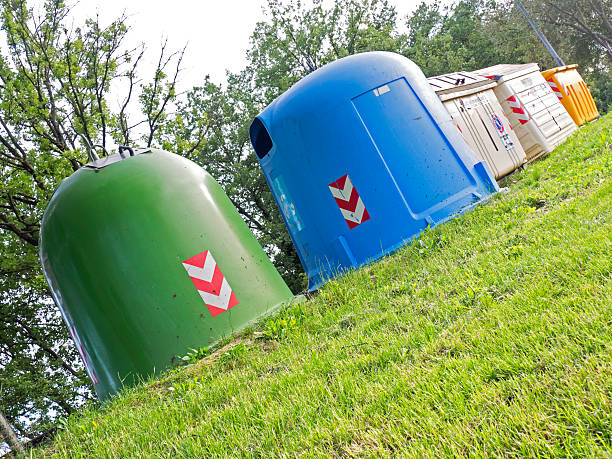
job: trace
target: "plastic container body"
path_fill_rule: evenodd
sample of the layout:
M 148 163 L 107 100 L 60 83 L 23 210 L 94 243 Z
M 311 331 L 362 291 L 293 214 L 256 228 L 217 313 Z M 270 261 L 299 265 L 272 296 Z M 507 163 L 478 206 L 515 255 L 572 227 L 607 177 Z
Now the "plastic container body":
M 541 72 L 543 76 L 564 107 L 577 125 L 581 126 L 587 122 L 592 121 L 600 116 L 599 112 L 587 86 L 577 70 L 577 64 L 559 67 Z
M 343 270 L 360 266 L 400 247 L 425 228 L 448 219 L 485 198 L 499 188 L 485 163 L 477 160 L 418 67 L 408 59 L 396 54 L 384 52 L 371 52 L 346 57 L 320 68 L 303 79 L 270 104 L 254 121 L 250 128 L 251 141 L 309 279 L 309 289 L 313 290 Z
M 473 72 L 496 81 L 497 85 L 494 90 L 499 102 L 517 135 L 527 157 L 527 161 L 531 162 L 549 153 L 578 129 L 576 125 L 540 73 L 538 64 L 502 64 Z
M 291 293 L 221 188 L 210 175 L 191 161 L 161 150 L 150 150 L 98 168 L 83 167 L 61 183 L 52 198 L 43 217 L 40 240 L 40 254 L 44 272 L 55 300 L 80 351 L 98 396 L 103 399 L 140 379 L 163 370 L 191 348 L 208 346 L 238 330 L 292 298 Z
M 516 135 L 502 109 L 493 91 L 497 84 L 484 77 L 468 72 L 458 72 L 429 78 L 428 81 L 457 125 L 460 131 L 478 159 L 486 161 L 497 179 L 501 178 L 512 172 L 523 164 L 526 159 L 525 153 Z

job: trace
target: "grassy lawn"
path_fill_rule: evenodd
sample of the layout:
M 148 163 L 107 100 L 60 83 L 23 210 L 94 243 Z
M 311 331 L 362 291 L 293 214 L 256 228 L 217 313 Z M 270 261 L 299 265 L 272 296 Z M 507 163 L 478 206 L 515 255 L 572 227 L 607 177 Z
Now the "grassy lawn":
M 604 456 L 612 454 L 612 114 L 584 128 L 545 159 L 512 176 L 505 185 L 509 189 L 467 215 L 428 231 L 399 253 L 326 285 L 312 300 L 288 308 L 256 329 L 245 332 L 214 355 L 121 394 L 102 408 L 87 410 L 68 421 L 52 444 L 31 454 L 98 457 L 155 456 L 429 456 Z

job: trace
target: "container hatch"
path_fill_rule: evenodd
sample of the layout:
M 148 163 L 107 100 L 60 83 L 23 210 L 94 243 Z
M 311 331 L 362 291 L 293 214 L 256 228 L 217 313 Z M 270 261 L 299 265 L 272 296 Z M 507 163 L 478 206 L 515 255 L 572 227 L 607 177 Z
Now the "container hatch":
M 271 138 L 264 124 L 259 118 L 255 118 L 253 122 L 250 127 L 249 131 L 251 142 L 253 146 L 258 157 L 261 159 L 267 155 L 273 146 Z

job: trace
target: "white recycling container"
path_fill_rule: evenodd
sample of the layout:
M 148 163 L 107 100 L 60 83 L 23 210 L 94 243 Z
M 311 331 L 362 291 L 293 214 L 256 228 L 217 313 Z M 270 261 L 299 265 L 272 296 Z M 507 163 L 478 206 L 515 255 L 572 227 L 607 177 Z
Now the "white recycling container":
M 458 128 L 478 159 L 486 161 L 496 178 L 499 179 L 514 171 L 526 161 L 526 155 L 499 102 L 494 92 L 497 83 L 477 74 L 469 72 L 457 72 L 428 78 L 428 81 L 453 119 Z

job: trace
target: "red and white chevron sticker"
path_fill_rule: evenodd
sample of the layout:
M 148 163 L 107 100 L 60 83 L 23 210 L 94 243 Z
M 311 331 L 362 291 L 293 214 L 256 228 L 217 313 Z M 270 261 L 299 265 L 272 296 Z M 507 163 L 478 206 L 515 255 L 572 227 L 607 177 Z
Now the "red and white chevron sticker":
M 518 97 L 513 95 L 507 98 L 506 101 L 508 101 L 512 111 L 515 115 L 519 121 L 521 125 L 525 124 L 532 119 L 529 114 L 525 109 L 525 108 Z
M 555 82 L 552 78 L 546 80 L 548 83 L 553 92 L 556 94 L 559 100 L 563 99 L 563 94 Z
M 460 133 L 462 137 L 466 142 L 467 144 L 467 140 L 464 135 L 461 128 L 460 127 L 458 123 L 451 114 L 451 119 L 454 123 Z
M 79 354 L 82 360 L 86 370 L 89 376 L 94 384 L 98 384 L 99 381 L 95 372 L 91 365 L 84 347 L 76 330 L 74 326 L 71 326 L 69 330 L 72 338 L 77 348 Z
M 369 215 L 362 200 L 347 174 L 328 185 L 330 190 L 335 199 L 338 206 L 350 229 L 352 229 L 364 222 L 370 219 Z
M 453 117 L 451 114 L 451 119 L 454 123 L 461 134 L 463 137 L 463 133 L 458 123 Z
M 211 252 L 207 250 L 192 257 L 186 260 L 182 263 L 195 287 L 207 306 L 212 316 L 214 317 L 239 304 L 239 303 L 227 280 L 222 273 L 214 259 Z

